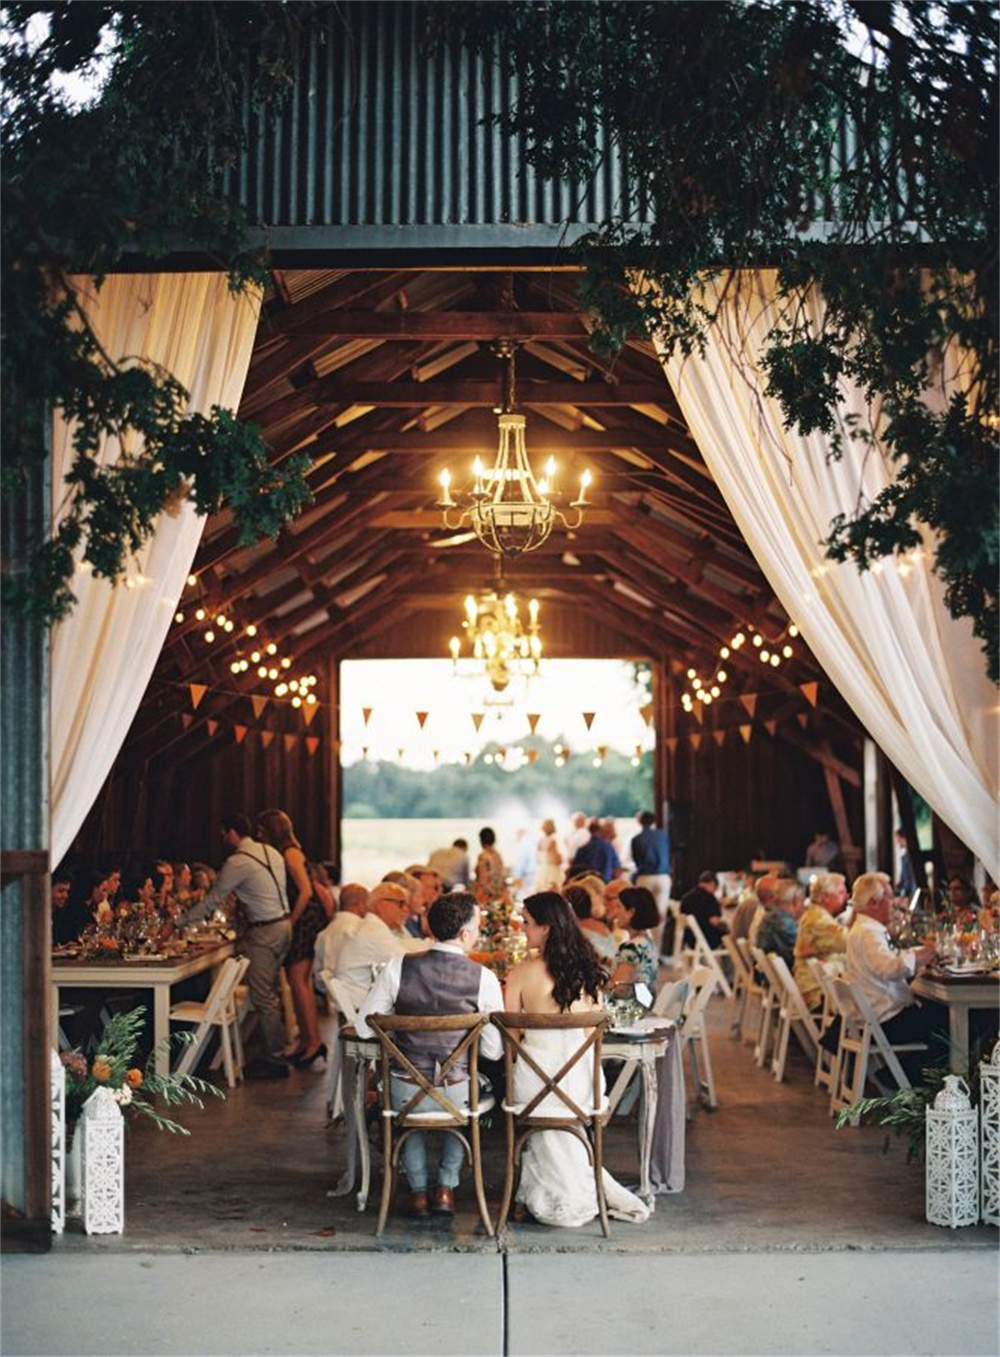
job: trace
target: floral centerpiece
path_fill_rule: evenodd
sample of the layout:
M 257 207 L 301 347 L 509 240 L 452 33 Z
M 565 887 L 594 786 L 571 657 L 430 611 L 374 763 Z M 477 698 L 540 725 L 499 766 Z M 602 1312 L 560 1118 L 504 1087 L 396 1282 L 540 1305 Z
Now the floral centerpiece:
M 145 1020 L 146 1008 L 140 1007 L 128 1012 L 114 1015 L 104 1028 L 94 1055 L 90 1059 L 77 1049 L 64 1052 L 60 1058 L 66 1072 L 66 1118 L 68 1127 L 75 1125 L 88 1098 L 100 1087 L 109 1089 L 124 1113 L 130 1112 L 147 1116 L 162 1130 L 184 1135 L 190 1134 L 187 1128 L 165 1116 L 154 1106 L 154 1099 L 167 1106 L 185 1104 L 203 1107 L 205 1095 L 223 1099 L 225 1094 L 214 1085 L 191 1074 L 157 1074 L 155 1070 L 157 1048 L 142 1065 L 137 1063 L 137 1051 Z M 196 1039 L 193 1032 L 179 1032 L 170 1037 L 162 1045 L 183 1046 Z

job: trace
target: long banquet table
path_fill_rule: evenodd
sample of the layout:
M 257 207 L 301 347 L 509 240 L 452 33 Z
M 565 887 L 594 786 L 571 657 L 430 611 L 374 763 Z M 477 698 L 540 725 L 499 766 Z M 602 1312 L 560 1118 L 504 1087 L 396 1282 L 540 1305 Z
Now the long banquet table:
M 164 1040 L 170 1035 L 169 1013 L 171 988 L 183 980 L 217 967 L 236 950 L 232 941 L 214 941 L 189 947 L 181 954 L 154 960 L 89 960 L 53 955 L 51 969 L 51 1034 L 58 1032 L 61 989 L 76 988 L 133 990 L 146 989 L 153 991 L 153 1022 L 156 1057 L 155 1069 L 158 1076 L 170 1073 L 170 1054 Z
M 911 984 L 912 992 L 922 998 L 935 1001 L 947 1007 L 949 1019 L 949 1062 L 952 1073 L 967 1074 L 969 1058 L 969 1013 L 971 1009 L 996 1011 L 1000 1000 L 1000 977 L 997 972 L 981 974 L 953 975 L 941 972 L 925 971 L 915 977 Z

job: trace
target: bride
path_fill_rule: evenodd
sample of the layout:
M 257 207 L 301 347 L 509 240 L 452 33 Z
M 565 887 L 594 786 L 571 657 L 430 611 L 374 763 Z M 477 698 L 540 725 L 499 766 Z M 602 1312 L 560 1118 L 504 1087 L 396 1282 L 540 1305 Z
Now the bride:
M 608 971 L 586 939 L 564 897 L 552 890 L 530 895 L 524 902 L 524 927 L 528 945 L 539 953 L 518 965 L 508 975 L 505 1002 L 509 1013 L 555 1014 L 588 1012 L 600 1007 L 600 993 L 608 979 Z M 558 1130 L 535 1131 L 525 1144 L 516 1201 L 541 1223 L 577 1227 L 597 1217 L 598 1207 L 594 1176 L 584 1146 L 573 1134 Z M 538 1065 L 550 1073 L 558 1071 L 586 1039 L 587 1031 L 560 1029 L 524 1030 L 521 1040 Z M 603 1179 L 608 1213 L 620 1219 L 637 1222 L 648 1219 L 649 1208 L 604 1170 Z M 559 1086 L 581 1107 L 592 1104 L 593 1061 L 586 1056 L 572 1067 Z M 518 1061 L 514 1068 L 513 1101 L 524 1105 L 538 1091 L 539 1079 L 526 1062 Z M 538 1115 L 562 1115 L 566 1109 L 552 1094 L 534 1110 Z

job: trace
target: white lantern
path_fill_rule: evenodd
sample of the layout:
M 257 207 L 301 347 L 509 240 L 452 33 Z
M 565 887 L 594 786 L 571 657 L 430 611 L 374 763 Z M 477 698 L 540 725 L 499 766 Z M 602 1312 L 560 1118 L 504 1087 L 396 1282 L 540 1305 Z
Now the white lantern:
M 990 1059 L 980 1062 L 981 1097 L 980 1102 L 981 1124 L 981 1216 L 985 1224 L 1000 1225 L 1000 1040 L 995 1045 Z
M 979 1223 L 978 1114 L 971 1106 L 967 1086 L 958 1075 L 947 1075 L 942 1089 L 926 1112 L 926 1219 L 930 1223 L 953 1228 Z
M 57 1234 L 64 1233 L 66 1210 L 65 1173 L 66 1149 L 65 1101 L 65 1069 L 56 1051 L 50 1051 L 51 1132 L 51 1229 Z
M 84 1105 L 76 1135 L 82 1134 L 83 1216 L 84 1229 L 88 1234 L 105 1233 L 122 1233 L 124 1224 L 124 1122 L 120 1108 L 113 1092 L 107 1088 L 97 1088 Z

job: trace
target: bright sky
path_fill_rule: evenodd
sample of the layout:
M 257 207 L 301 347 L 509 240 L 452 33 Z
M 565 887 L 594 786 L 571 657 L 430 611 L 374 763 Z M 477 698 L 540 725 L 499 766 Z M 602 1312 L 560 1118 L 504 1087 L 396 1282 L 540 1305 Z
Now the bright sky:
M 632 665 L 616 660 L 543 660 L 539 676 L 513 683 L 514 704 L 500 707 L 489 704 L 490 686 L 483 677 L 454 675 L 450 660 L 373 660 L 344 662 L 341 667 L 341 716 L 342 762 L 347 766 L 363 758 L 362 747 L 368 747 L 368 756 L 418 768 L 433 768 L 436 749 L 442 761 L 462 761 L 465 752 L 475 753 L 490 743 L 512 745 L 531 736 L 527 713 L 540 714 L 536 735 L 554 742 L 563 742 L 576 754 L 604 744 L 632 756 L 638 744 L 651 749 L 655 738 L 640 712 L 648 697 L 634 684 Z M 473 713 L 485 713 L 478 734 L 474 726 Z M 596 713 L 589 733 L 583 715 L 586 711 Z M 422 730 L 415 713 L 420 710 L 429 713 Z M 363 708 L 373 709 L 366 728 L 363 717 Z

